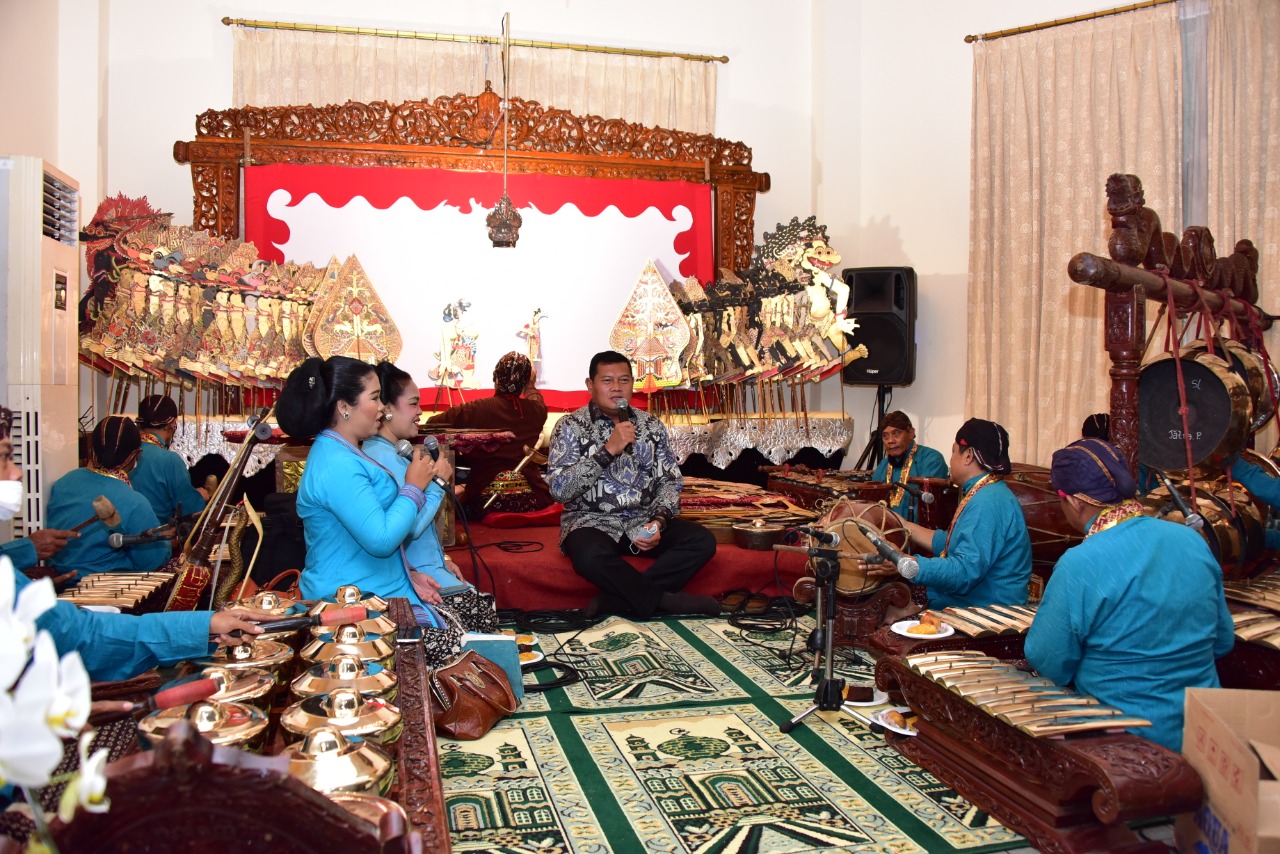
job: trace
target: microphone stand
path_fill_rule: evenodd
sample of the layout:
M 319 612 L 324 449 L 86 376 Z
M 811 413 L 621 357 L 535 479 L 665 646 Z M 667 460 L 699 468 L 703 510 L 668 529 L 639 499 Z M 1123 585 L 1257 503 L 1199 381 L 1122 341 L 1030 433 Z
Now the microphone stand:
M 839 570 L 840 551 L 833 548 L 819 548 L 799 549 L 775 546 L 777 550 L 789 550 L 802 551 L 813 558 L 817 588 L 817 605 L 819 621 L 805 646 L 816 654 L 811 682 L 817 682 L 813 704 L 800 714 L 779 726 L 780 733 L 788 733 L 814 711 L 839 711 L 843 709 L 845 680 L 834 676 L 833 646 L 835 630 L 835 593 Z

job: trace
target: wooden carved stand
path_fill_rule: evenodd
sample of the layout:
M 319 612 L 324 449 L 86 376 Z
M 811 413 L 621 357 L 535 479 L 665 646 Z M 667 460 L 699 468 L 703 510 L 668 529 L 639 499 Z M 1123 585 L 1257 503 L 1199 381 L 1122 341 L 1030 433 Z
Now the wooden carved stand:
M 712 185 L 715 201 L 715 268 L 744 270 L 751 266 L 756 194 L 769 191 L 769 174 L 751 171 L 751 149 L 742 143 L 662 128 L 647 128 L 618 119 L 576 115 L 518 98 L 510 98 L 509 123 L 503 123 L 499 95 L 488 88 L 477 96 L 460 95 L 398 104 L 349 102 L 344 105 L 251 107 L 207 111 L 196 118 L 196 140 L 174 142 L 174 160 L 190 165 L 195 193 L 193 225 L 224 237 L 238 236 L 242 166 L 284 163 L 498 172 L 504 169 L 498 126 L 508 126 L 509 172 L 615 179 L 671 180 Z
M 911 587 L 901 582 L 892 582 L 872 592 L 858 596 L 837 593 L 835 600 L 835 630 L 834 645 L 839 646 L 864 645 L 867 639 L 883 625 L 889 611 L 908 607 L 913 600 Z M 816 583 L 813 577 L 807 576 L 797 580 L 792 593 L 799 602 L 803 604 L 813 601 L 816 595 Z

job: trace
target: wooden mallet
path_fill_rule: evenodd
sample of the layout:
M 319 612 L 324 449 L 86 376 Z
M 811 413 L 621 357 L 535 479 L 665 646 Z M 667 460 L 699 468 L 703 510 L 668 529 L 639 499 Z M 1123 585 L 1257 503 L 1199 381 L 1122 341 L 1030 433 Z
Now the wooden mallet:
M 120 525 L 121 519 L 117 510 L 109 499 L 101 495 L 93 499 L 92 503 L 95 513 L 93 517 L 82 522 L 70 529 L 74 532 L 78 532 L 96 522 L 101 521 L 109 527 Z

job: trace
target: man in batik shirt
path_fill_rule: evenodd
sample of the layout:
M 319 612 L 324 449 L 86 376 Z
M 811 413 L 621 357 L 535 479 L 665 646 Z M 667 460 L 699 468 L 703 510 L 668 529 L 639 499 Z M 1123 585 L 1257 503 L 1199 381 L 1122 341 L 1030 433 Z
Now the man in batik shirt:
M 719 604 L 714 598 L 683 593 L 682 589 L 715 552 L 715 537 L 703 527 L 677 518 L 682 479 L 665 427 L 656 417 L 629 407 L 634 380 L 631 362 L 620 353 L 608 351 L 593 356 L 586 385 L 591 397 L 590 403 L 559 420 L 552 434 L 547 479 L 553 497 L 565 505 L 561 520 L 561 548 L 571 559 L 576 572 L 601 590 L 583 612 L 589 619 L 601 614 L 625 614 L 645 619 L 658 614 L 689 613 L 719 614 Z M 654 562 L 642 572 L 621 557 L 625 554 L 652 557 Z

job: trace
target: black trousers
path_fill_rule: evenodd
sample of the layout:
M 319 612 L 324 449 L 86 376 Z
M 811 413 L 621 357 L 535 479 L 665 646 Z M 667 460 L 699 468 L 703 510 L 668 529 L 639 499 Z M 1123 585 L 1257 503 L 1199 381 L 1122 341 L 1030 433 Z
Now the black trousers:
M 645 571 L 639 571 L 621 557 L 630 553 L 630 540 L 624 536 L 617 542 L 597 528 L 579 528 L 565 537 L 563 548 L 570 558 L 576 573 L 601 589 L 600 613 L 629 614 L 646 620 L 657 611 L 662 594 L 679 590 L 715 555 L 716 543 L 713 533 L 697 524 L 674 518 L 668 524 L 657 547 L 640 555 L 655 558 Z

